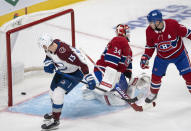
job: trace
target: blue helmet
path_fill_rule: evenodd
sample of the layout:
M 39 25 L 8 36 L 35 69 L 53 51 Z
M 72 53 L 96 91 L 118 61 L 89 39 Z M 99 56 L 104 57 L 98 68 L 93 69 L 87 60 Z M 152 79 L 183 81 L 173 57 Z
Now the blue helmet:
M 162 21 L 162 14 L 160 10 L 154 10 L 150 12 L 147 16 L 147 20 L 150 22 Z

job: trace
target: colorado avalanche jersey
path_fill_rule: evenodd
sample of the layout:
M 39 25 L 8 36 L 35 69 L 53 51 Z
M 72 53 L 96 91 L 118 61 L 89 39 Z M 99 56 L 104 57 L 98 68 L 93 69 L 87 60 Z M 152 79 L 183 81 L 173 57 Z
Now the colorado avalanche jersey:
M 52 42 L 57 43 L 58 47 L 55 53 L 53 54 L 52 54 L 49 52 L 46 53 L 47 56 L 51 59 L 52 59 L 56 66 L 61 72 L 66 73 L 72 73 L 78 70 L 78 69 L 82 71 L 83 74 L 88 74 L 89 72 L 88 66 L 87 65 L 85 59 L 80 52 L 80 51 L 61 41 L 57 39 L 56 39 Z
M 175 20 L 170 19 L 166 19 L 165 21 L 164 19 L 164 29 L 163 27 L 162 31 L 156 31 L 154 30 L 149 26 L 146 31 L 146 41 L 145 54 L 149 56 L 150 58 L 153 54 L 156 47 L 157 51 L 157 56 L 164 59 L 170 59 L 175 58 L 181 54 L 181 53 L 184 49 L 185 48 L 183 42 L 182 37 L 186 37 L 190 39 L 191 39 L 191 30 L 187 29 L 187 28 L 180 24 Z
M 128 43 L 128 41 L 125 37 L 117 36 L 119 37 L 114 37 L 108 44 L 106 48 L 102 54 L 100 59 L 98 60 L 96 64 L 104 71 L 105 71 L 105 67 L 109 66 L 110 67 L 115 69 L 119 72 L 125 72 L 129 66 L 130 71 L 132 67 L 131 63 L 132 61 L 132 51 Z M 94 71 L 96 71 L 98 70 L 96 67 Z

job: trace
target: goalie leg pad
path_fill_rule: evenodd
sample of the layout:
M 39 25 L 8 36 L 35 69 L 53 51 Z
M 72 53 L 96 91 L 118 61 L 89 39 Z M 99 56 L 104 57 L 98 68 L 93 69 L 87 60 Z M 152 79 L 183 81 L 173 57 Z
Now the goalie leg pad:
M 145 73 L 140 74 L 139 76 L 132 78 L 129 84 L 129 89 L 128 87 L 127 93 L 131 98 L 137 96 L 139 100 L 140 99 L 145 98 L 147 96 L 148 96 L 150 85 L 151 81 L 150 83 L 150 77 Z
M 129 85 L 128 84 L 124 74 L 121 74 L 121 76 L 119 82 L 119 86 L 125 93 L 127 90 Z
M 121 98 L 118 92 L 116 91 L 112 91 L 112 95 L 111 93 L 109 93 L 106 95 L 104 96 L 107 96 L 108 100 L 107 98 L 108 102 L 106 103 L 109 103 L 111 107 L 112 106 L 120 106 L 127 105 L 127 102 L 121 99 Z
M 106 67 L 105 70 L 104 76 L 100 84 L 100 88 L 101 88 L 107 91 L 111 91 L 115 86 L 115 85 L 119 80 L 121 73 L 116 71 L 116 70 L 110 67 Z

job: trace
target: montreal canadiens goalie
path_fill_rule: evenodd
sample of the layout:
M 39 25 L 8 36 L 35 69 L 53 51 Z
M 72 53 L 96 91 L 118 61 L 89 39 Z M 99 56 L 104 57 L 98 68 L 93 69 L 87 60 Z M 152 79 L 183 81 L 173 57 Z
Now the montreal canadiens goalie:
M 129 28 L 128 25 L 124 25 L 120 24 L 116 27 L 116 32 L 117 36 L 112 39 L 108 44 L 101 56 L 101 57 L 96 63 L 94 69 L 94 74 L 97 79 L 97 87 L 96 89 L 91 91 L 84 88 L 83 91 L 83 95 L 84 99 L 89 100 L 96 99 L 106 104 L 116 106 L 126 105 L 127 104 L 136 102 L 142 98 L 145 98 L 148 92 L 150 81 L 150 77 L 145 74 L 141 74 L 140 76 L 133 78 L 132 77 L 132 51 L 129 44 L 130 40 Z M 127 102 L 127 99 L 133 100 L 131 101 Z M 136 98 L 134 99 L 131 98 Z

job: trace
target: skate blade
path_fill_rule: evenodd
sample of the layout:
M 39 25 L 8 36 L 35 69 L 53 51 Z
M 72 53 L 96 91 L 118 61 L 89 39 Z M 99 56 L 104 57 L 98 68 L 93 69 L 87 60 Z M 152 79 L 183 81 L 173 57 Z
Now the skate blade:
M 41 129 L 41 131 L 49 131 L 56 130 L 60 127 L 53 127 L 55 128 L 47 129 Z
M 47 123 L 48 122 L 52 120 L 50 119 L 43 119 L 43 123 Z

